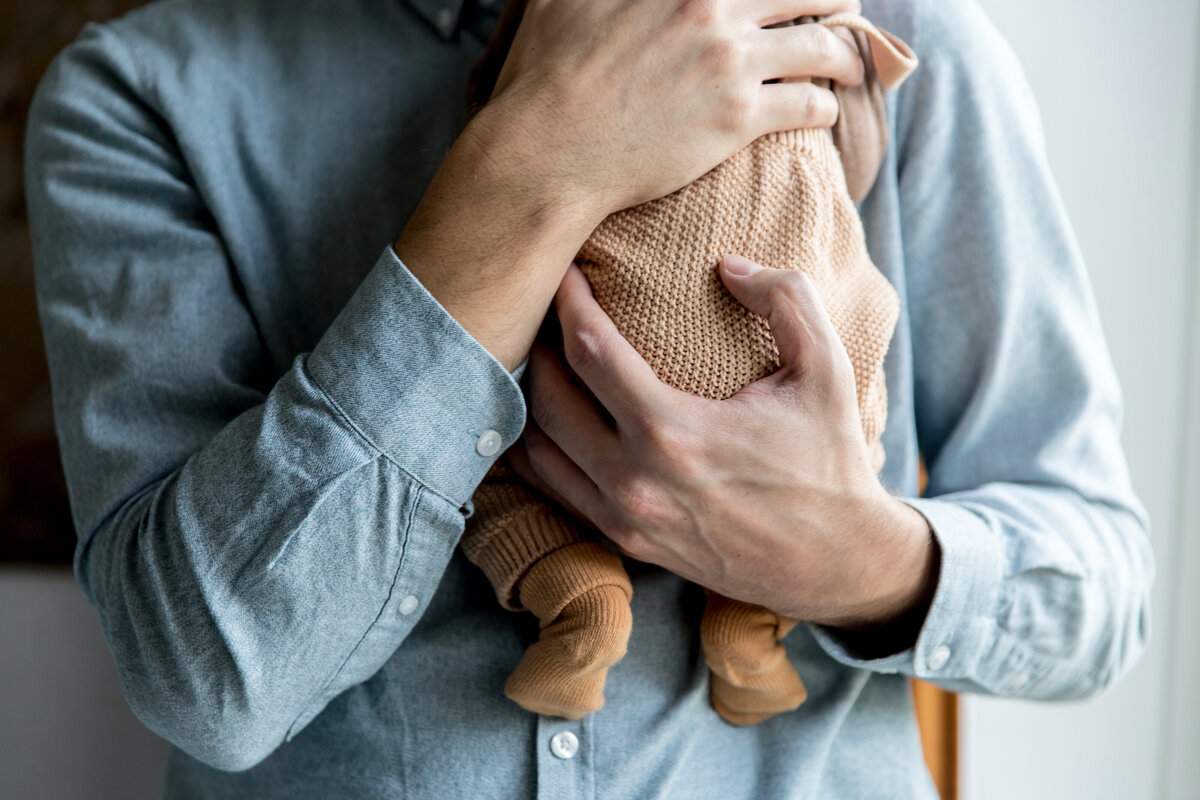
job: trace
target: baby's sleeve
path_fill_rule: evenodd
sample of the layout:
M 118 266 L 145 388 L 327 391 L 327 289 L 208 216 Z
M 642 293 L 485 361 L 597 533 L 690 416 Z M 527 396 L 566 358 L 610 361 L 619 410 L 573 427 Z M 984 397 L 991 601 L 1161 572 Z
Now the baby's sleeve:
M 860 86 L 850 86 L 834 83 L 833 90 L 840 107 L 839 118 L 832 130 L 835 144 L 841 156 L 849 194 L 856 204 L 862 201 L 875 181 L 889 143 L 889 132 L 885 108 L 885 88 L 879 79 L 872 60 L 866 34 L 860 31 L 836 27 L 835 32 L 844 38 L 853 41 L 862 56 L 865 69 L 864 80 Z
M 896 37 L 871 25 L 861 18 L 853 15 L 838 15 L 821 21 L 835 33 L 856 46 L 864 65 L 864 80 L 860 86 L 848 86 L 835 83 L 832 88 L 840 106 L 839 120 L 831 130 L 843 164 L 849 194 L 856 204 L 862 201 L 874 183 L 888 147 L 889 133 L 885 103 L 885 91 L 897 88 L 917 66 L 917 60 L 911 49 Z

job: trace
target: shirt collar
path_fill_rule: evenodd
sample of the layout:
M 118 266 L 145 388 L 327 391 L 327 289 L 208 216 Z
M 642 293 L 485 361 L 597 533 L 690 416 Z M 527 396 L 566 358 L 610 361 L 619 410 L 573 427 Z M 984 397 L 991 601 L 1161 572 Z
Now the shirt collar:
M 445 41 L 453 38 L 458 28 L 465 0 L 405 0 L 409 5 L 432 26 Z

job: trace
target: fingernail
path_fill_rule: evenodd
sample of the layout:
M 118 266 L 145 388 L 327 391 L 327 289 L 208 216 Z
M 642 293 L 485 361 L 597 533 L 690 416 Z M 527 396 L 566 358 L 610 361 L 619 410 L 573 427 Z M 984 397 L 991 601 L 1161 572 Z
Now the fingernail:
M 722 263 L 726 272 L 733 275 L 742 276 L 747 276 L 762 270 L 763 267 L 742 256 L 735 254 L 729 254 L 723 258 Z

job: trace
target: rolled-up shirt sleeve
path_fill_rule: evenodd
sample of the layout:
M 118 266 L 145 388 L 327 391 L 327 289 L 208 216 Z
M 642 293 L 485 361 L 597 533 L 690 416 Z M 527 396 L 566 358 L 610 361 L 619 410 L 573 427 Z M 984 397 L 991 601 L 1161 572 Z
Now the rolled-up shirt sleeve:
M 813 629 L 828 654 L 847 665 L 920 677 L 953 690 L 1049 699 L 1087 696 L 1105 688 L 1129 669 L 1145 647 L 1154 566 L 1148 538 L 1149 517 L 1132 489 L 1121 441 L 1122 397 L 1103 334 L 1087 273 L 1046 161 L 1038 112 L 1016 57 L 973 2 L 921 3 L 912 42 L 923 64 L 897 96 L 897 158 L 908 317 L 911 325 L 915 423 L 930 476 L 924 498 L 901 498 L 925 516 L 942 552 L 937 591 L 914 648 L 885 658 L 861 660 L 834 630 Z
M 137 69 L 115 32 L 93 24 L 55 62 L 42 81 L 31 112 L 25 161 L 39 303 L 51 371 L 55 414 L 79 541 L 74 568 L 86 595 L 98 612 L 129 704 L 146 725 L 197 759 L 226 770 L 248 769 L 305 726 L 337 693 L 370 677 L 404 641 L 427 606 L 471 512 L 470 498 L 489 467 L 521 433 L 526 411 L 517 380 L 440 306 L 388 248 L 312 352 L 298 355 L 282 375 L 274 373 L 223 243 L 170 135 L 139 90 Z

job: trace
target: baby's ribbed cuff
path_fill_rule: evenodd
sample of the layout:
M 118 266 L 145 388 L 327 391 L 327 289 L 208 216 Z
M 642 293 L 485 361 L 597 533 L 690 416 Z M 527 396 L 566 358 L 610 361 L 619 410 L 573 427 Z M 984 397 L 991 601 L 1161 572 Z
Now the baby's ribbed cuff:
M 464 554 L 482 570 L 495 590 L 501 606 L 514 611 L 523 610 L 514 590 L 530 567 L 551 552 L 581 541 L 580 534 L 573 525 L 549 507 L 540 503 L 531 503 L 527 494 L 516 486 L 484 483 L 484 490 L 477 492 L 473 500 L 477 516 L 489 521 L 487 528 L 462 539 Z
M 738 601 L 713 592 L 706 590 L 707 601 L 704 617 L 704 624 L 709 638 L 717 642 L 740 641 L 745 638 L 745 632 L 769 626 L 773 631 L 772 640 L 782 639 L 796 626 L 796 621 L 778 614 L 762 606 Z
M 570 547 L 563 548 L 551 553 L 534 565 L 522 583 L 520 591 L 520 601 L 544 623 L 557 618 L 565 606 L 575 598 L 596 587 L 614 585 L 623 590 L 628 601 L 632 598 L 632 586 L 620 558 L 599 543 L 581 542 Z

